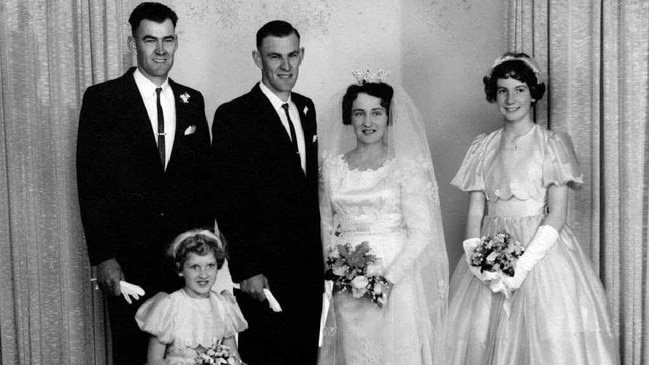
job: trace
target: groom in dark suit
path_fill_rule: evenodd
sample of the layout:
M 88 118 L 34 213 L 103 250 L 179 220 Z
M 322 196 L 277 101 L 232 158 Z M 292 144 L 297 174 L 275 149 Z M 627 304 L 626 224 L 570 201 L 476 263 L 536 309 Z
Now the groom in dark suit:
M 91 265 L 96 266 L 97 280 L 107 299 L 112 336 L 113 364 L 143 364 L 146 360 L 148 334 L 141 332 L 134 319 L 135 311 L 144 300 L 160 291 L 170 292 L 180 287 L 179 279 L 165 258 L 165 249 L 175 236 L 191 228 L 214 225 L 209 203 L 209 131 L 204 112 L 204 101 L 201 93 L 179 84 L 168 78 L 178 43 L 175 31 L 177 16 L 171 9 L 159 3 L 142 3 L 134 9 L 129 19 L 132 29 L 129 46 L 137 55 L 137 67 L 131 68 L 122 77 L 89 87 L 85 93 L 80 115 L 77 149 L 77 172 L 80 209 Z M 145 297 L 129 305 L 120 295 L 120 279 L 141 286 L 146 292 Z
M 318 200 L 317 133 L 315 107 L 310 99 L 292 92 L 304 54 L 298 31 L 285 21 L 273 21 L 263 26 L 257 33 L 257 49 L 252 53 L 255 64 L 261 69 L 261 81 L 248 93 L 220 106 L 215 113 L 213 128 L 213 145 L 215 173 L 217 221 L 229 244 L 231 274 L 235 282 L 240 282 L 241 292 L 237 293 L 239 304 L 249 324 L 249 329 L 239 335 L 239 350 L 243 360 L 250 365 L 269 364 L 316 364 L 319 324 L 323 286 L 323 267 Z M 263 288 L 269 288 L 282 307 L 283 312 L 273 312 L 265 300 Z

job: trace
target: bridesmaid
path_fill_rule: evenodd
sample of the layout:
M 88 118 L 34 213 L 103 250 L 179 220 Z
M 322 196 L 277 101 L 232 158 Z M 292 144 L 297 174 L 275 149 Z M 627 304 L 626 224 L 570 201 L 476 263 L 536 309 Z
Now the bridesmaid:
M 537 125 L 533 120 L 533 106 L 544 94 L 545 86 L 536 62 L 526 54 L 508 53 L 497 59 L 484 79 L 486 99 L 495 103 L 503 118 L 503 127 L 491 133 L 478 136 L 472 144 L 452 184 L 469 193 L 469 204 L 464 247 L 466 256 L 461 259 L 451 279 L 447 347 L 448 364 L 541 364 L 602 365 L 619 363 L 618 348 L 611 327 L 604 289 L 591 262 L 582 250 L 566 220 L 568 191 L 583 182 L 569 137 Z M 525 247 L 525 252 L 515 264 L 515 276 L 486 277 L 477 270 L 473 275 L 466 261 L 480 242 L 480 238 L 505 231 Z

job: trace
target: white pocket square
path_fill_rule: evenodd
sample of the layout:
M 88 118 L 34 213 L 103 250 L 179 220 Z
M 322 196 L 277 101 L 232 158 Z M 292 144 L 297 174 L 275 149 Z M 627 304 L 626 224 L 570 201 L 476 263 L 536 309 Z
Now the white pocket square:
M 313 143 L 317 142 L 318 138 L 318 137 L 317 135 L 313 135 L 312 142 Z
M 303 109 L 303 114 L 306 115 L 309 110 L 308 106 L 305 106 Z
M 188 126 L 184 132 L 184 134 L 185 136 L 190 135 L 196 132 L 196 126 L 194 125 L 190 125 L 189 128 Z

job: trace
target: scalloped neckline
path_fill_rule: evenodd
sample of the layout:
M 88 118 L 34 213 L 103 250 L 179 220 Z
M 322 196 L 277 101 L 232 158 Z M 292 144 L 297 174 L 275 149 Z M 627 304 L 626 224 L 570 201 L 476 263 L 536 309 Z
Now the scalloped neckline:
M 374 169 L 369 168 L 364 170 L 361 170 L 357 168 L 351 168 L 348 162 L 344 157 L 344 154 L 340 154 L 342 155 L 339 155 L 339 159 L 345 167 L 347 171 L 354 173 L 375 173 L 383 170 L 389 165 L 392 160 L 393 159 L 387 158 L 378 168 Z

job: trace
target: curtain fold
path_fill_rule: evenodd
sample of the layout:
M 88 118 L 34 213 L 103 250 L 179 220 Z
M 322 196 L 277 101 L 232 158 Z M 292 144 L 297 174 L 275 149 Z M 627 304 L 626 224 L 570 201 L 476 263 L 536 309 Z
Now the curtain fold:
M 80 222 L 76 192 L 75 155 L 79 106 L 85 88 L 90 85 L 120 75 L 129 58 L 125 56 L 125 15 L 121 0 L 94 1 L 90 0 L 57 1 L 35 0 L 3 0 L 0 6 L 0 82 L 0 236 L 0 354 L 1 364 L 106 364 L 105 338 L 102 302 L 90 281 L 91 274 Z M 88 351 L 94 342 L 96 351 Z
M 649 364 L 649 335 L 645 321 L 649 310 L 648 272 L 649 206 L 649 2 L 642 0 L 563 1 L 559 0 L 510 0 L 508 11 L 508 45 L 510 49 L 534 56 L 548 73 L 548 96 L 537 108 L 537 119 L 554 129 L 568 132 L 572 137 L 586 181 L 583 189 L 571 194 L 569 218 L 585 250 L 589 252 L 607 290 L 615 330 L 619 335 L 622 364 Z

